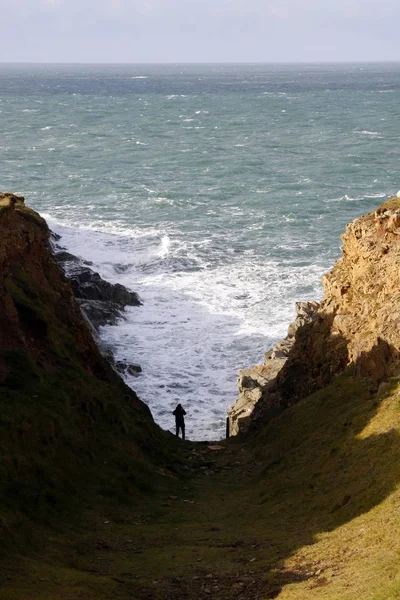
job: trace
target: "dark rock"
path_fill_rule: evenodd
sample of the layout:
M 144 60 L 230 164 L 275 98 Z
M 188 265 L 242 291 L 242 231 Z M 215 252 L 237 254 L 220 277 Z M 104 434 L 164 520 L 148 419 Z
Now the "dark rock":
M 113 361 L 113 365 L 116 370 L 120 373 L 124 374 L 125 373 L 129 373 L 130 375 L 137 376 L 142 372 L 142 367 L 138 364 L 129 364 L 125 361 Z
M 86 319 L 93 325 L 96 330 L 102 326 L 115 324 L 119 317 L 121 319 L 121 313 L 118 307 L 110 303 L 99 301 L 76 298 Z
M 61 251 L 56 253 L 55 256 L 56 260 L 60 263 L 69 261 L 74 262 L 79 262 L 79 259 L 75 256 L 67 252 L 68 251 L 61 250 Z
M 114 303 L 118 308 L 122 309 L 126 306 L 139 306 L 141 303 L 137 294 L 129 290 L 124 286 L 120 284 L 112 284 L 103 279 L 98 273 L 88 268 L 80 267 L 67 274 L 70 277 L 75 297 L 89 300 L 93 300 Z
M 127 367 L 127 366 L 126 362 L 120 361 L 118 361 L 113 364 L 118 372 L 123 373 L 126 371 Z
M 99 274 L 88 267 L 93 263 L 89 261 L 83 261 L 78 257 L 68 252 L 56 242 L 61 238 L 56 234 L 52 234 L 52 241 L 51 245 L 54 256 L 63 269 L 66 276 L 70 279 L 74 295 L 80 305 L 83 315 L 96 332 L 102 326 L 115 324 L 122 314 L 126 306 L 137 306 L 141 305 L 138 295 L 121 284 L 112 284 L 102 278 Z M 133 368 L 135 374 L 141 371 Z M 125 365 L 124 370 L 129 366 Z
M 128 364 L 127 371 L 128 373 L 134 376 L 138 376 L 142 371 L 142 369 L 140 365 L 136 364 L 130 364 L 129 366 Z

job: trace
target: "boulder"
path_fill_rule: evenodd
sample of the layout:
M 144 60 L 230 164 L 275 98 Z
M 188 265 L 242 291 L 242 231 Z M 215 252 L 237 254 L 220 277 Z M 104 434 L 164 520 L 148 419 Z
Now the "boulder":
M 142 367 L 138 364 L 134 363 L 130 364 L 125 361 L 119 361 L 113 362 L 113 365 L 117 371 L 123 374 L 126 373 L 136 377 L 142 372 Z
M 127 371 L 130 375 L 137 376 L 142 372 L 142 368 L 140 365 L 136 364 L 129 364 L 127 368 Z
M 101 327 L 105 325 L 112 325 L 116 323 L 118 319 L 122 317 L 120 308 L 112 303 L 94 300 L 90 300 L 79 298 L 76 299 L 80 306 L 81 310 L 85 317 L 93 326 L 96 331 Z
M 120 284 L 112 284 L 103 279 L 98 273 L 88 268 L 79 266 L 79 268 L 71 270 L 68 274 L 73 288 L 75 297 L 90 300 L 106 302 L 110 303 L 118 307 L 122 310 L 127 306 L 139 306 L 141 303 L 137 294 L 129 290 L 124 286 Z

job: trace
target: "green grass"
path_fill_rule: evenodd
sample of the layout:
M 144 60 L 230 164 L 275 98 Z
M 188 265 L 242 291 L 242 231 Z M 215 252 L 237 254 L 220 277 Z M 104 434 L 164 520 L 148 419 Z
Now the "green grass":
M 398 598 L 400 587 L 398 565 L 400 550 L 400 392 L 396 379 L 380 398 L 370 394 L 366 383 L 344 373 L 329 386 L 289 409 L 272 421 L 251 441 L 234 440 L 219 451 L 210 450 L 203 444 L 181 444 L 181 459 L 189 470 L 190 478 L 167 478 L 167 486 L 140 494 L 135 503 L 107 497 L 86 509 L 83 520 L 77 519 L 55 531 L 53 527 L 43 529 L 42 546 L 33 559 L 17 557 L 3 564 L 9 580 L 3 580 L 0 596 L 11 600 L 93 598 L 151 598 L 155 600 L 212 598 L 218 600 L 229 598 L 300 600 L 318 599 L 341 600 Z
M 396 197 L 393 197 L 383 203 L 380 207 L 380 209 L 393 210 L 399 208 L 400 208 L 400 198 Z

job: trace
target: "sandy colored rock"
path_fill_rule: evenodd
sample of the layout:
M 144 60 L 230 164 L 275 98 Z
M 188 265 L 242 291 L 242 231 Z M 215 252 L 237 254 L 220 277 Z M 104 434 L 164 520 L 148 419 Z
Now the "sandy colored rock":
M 375 211 L 363 216 L 348 224 L 342 237 L 343 245 L 342 257 L 328 274 L 323 277 L 324 297 L 320 305 L 316 303 L 297 303 L 297 318 L 289 327 L 287 338 L 275 346 L 273 350 L 266 353 L 265 364 L 239 372 L 239 399 L 228 411 L 230 435 L 246 431 L 250 426 L 287 407 L 326 385 L 349 365 L 353 364 L 356 375 L 367 378 L 378 384 L 397 371 L 400 353 L 400 330 L 398 325 L 400 314 L 400 198 L 391 198 Z
M 287 337 L 275 345 L 273 349 L 265 353 L 265 363 L 249 369 L 241 370 L 238 379 L 239 397 L 235 403 L 228 411 L 228 428 L 230 436 L 246 432 L 252 422 L 255 407 L 261 405 L 270 409 L 279 408 L 282 400 L 277 387 L 277 378 L 287 361 L 294 346 L 297 333 L 300 329 L 313 321 L 316 315 L 319 306 L 317 302 L 297 302 L 296 307 L 297 316 L 294 322 L 289 325 Z

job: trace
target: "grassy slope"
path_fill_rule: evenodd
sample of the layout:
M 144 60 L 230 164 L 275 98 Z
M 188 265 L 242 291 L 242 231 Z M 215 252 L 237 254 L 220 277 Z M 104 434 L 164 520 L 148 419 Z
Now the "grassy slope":
M 15 211 L 10 209 L 10 200 L 0 196 L 1 237 L 0 242 L 0 339 L 0 548 L 0 560 L 12 549 L 27 553 L 40 545 L 43 532 L 79 519 L 90 506 L 101 512 L 104 506 L 127 504 L 134 506 L 145 497 L 168 485 L 170 480 L 163 473 L 173 478 L 180 469 L 174 438 L 154 424 L 149 410 L 123 382 L 99 353 L 72 296 L 72 290 L 46 248 L 47 226 L 40 216 L 17 200 Z
M 131 507 L 88 507 L 83 525 L 75 520 L 62 532 L 45 532 L 42 547 L 33 558 L 7 561 L 0 585 L 0 597 L 5 600 L 26 600 L 135 598 L 142 600 L 225 598 L 301 600 L 311 599 L 348 600 L 362 599 L 380 600 L 400 597 L 400 576 L 398 572 L 400 549 L 400 388 L 394 379 L 389 390 L 379 398 L 370 394 L 366 385 L 346 373 L 327 387 L 284 413 L 265 427 L 250 444 L 233 440 L 221 450 L 211 450 L 202 445 L 181 445 L 191 479 L 170 481 L 170 490 L 155 494 Z

